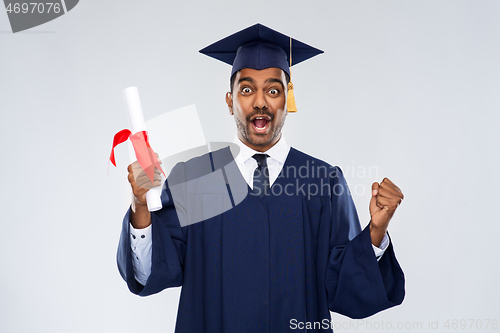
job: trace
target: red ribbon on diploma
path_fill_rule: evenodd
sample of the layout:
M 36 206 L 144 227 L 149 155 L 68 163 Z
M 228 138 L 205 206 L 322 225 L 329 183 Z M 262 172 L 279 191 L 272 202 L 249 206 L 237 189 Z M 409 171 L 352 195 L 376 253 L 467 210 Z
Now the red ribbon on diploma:
M 138 162 L 152 183 L 154 182 L 154 169 L 156 168 L 162 172 L 165 175 L 164 171 L 161 169 L 160 164 L 154 152 L 149 143 L 148 137 L 146 131 L 141 131 L 136 133 L 132 135 L 130 130 L 124 129 L 115 134 L 113 141 L 113 145 L 110 157 L 110 160 L 115 167 L 116 167 L 115 157 L 114 152 L 114 148 L 118 145 L 124 142 L 130 138 L 132 144 L 135 151 L 136 157 Z

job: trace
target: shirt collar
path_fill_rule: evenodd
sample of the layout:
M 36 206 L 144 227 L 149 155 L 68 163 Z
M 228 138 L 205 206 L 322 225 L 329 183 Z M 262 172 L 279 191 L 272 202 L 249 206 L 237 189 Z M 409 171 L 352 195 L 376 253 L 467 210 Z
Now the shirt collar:
M 284 164 L 290 150 L 290 146 L 286 142 L 283 133 L 281 133 L 281 137 L 277 143 L 268 150 L 264 152 L 272 158 L 282 164 Z M 240 140 L 236 134 L 233 142 L 239 146 L 240 150 L 239 154 L 236 158 L 239 162 L 244 163 L 255 154 L 262 153 L 254 150 L 249 147 L 242 142 Z

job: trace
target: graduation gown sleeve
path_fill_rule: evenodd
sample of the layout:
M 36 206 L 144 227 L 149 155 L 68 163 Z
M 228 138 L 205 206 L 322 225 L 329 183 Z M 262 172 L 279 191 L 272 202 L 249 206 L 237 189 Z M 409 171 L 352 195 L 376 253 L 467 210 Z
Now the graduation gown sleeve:
M 372 315 L 380 311 L 402 303 L 405 294 L 404 287 L 404 274 L 395 257 L 392 241 L 381 259 L 377 262 L 371 243 L 369 224 L 361 233 L 356 210 L 350 194 L 344 177 L 340 168 L 336 167 L 337 176 L 332 178 L 332 204 L 330 244 L 330 250 L 325 280 L 327 295 L 328 306 L 330 310 L 347 316 L 354 319 L 364 318 Z
M 130 245 L 129 227 L 131 210 L 129 209 L 124 218 L 120 238 L 117 255 L 117 263 L 121 275 L 126 282 L 131 292 L 141 296 L 145 296 L 157 293 L 166 288 L 181 286 L 183 278 L 182 270 L 184 258 L 186 250 L 186 230 L 183 230 L 180 226 L 175 208 L 169 192 L 168 187 L 165 187 L 161 195 L 163 207 L 160 211 L 151 213 L 152 231 L 152 252 L 151 273 L 147 281 L 145 286 L 143 286 L 135 280 L 132 262 L 132 253 Z

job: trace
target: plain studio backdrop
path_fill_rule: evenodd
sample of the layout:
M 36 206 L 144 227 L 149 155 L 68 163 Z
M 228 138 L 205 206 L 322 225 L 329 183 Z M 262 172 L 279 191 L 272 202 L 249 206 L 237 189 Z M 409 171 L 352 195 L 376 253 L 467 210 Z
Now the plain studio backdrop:
M 200 49 L 217 40 L 259 22 L 326 52 L 292 68 L 298 113 L 288 115 L 284 132 L 290 145 L 342 168 L 350 185 L 363 228 L 369 221 L 370 184 L 388 177 L 400 186 L 406 197 L 388 227 L 397 256 L 406 275 L 406 298 L 402 305 L 358 322 L 334 313 L 335 332 L 363 332 L 460 331 L 465 320 L 467 331 L 497 331 L 494 320 L 500 320 L 500 274 L 498 254 L 499 215 L 500 1 L 492 1 L 158 1 L 113 1 L 81 1 L 73 10 L 55 20 L 26 31 L 12 34 L 6 12 L 0 9 L 0 59 L 1 217 L 0 332 L 173 332 L 180 288 L 173 288 L 143 299 L 130 293 L 118 272 L 115 257 L 122 219 L 131 196 L 126 177 L 128 154 L 126 146 L 117 149 L 118 168 L 106 168 L 114 133 L 129 126 L 121 93 L 126 86 L 139 86 L 146 120 L 186 105 L 196 104 L 207 141 L 232 141 L 236 128 L 223 99 L 229 87 L 230 66 L 198 53 Z

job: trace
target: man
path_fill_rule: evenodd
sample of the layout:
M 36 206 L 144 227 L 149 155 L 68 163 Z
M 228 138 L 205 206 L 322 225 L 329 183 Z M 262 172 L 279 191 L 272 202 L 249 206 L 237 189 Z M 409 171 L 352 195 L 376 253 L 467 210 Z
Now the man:
M 287 113 L 290 53 L 299 62 L 322 52 L 258 24 L 230 36 L 206 48 L 202 52 L 233 65 L 231 76 L 231 91 L 226 94 L 227 105 L 236 122 L 239 153 L 232 162 L 230 149 L 223 149 L 177 165 L 168 177 L 162 196 L 163 209 L 151 214 L 147 209 L 145 197 L 148 188 L 159 184 L 159 171 L 154 185 L 142 174 L 137 162 L 129 166 L 129 178 L 135 197 L 135 212 L 131 210 L 125 216 L 118 254 L 119 268 L 131 291 L 143 297 L 173 286 L 182 286 L 176 328 L 176 332 L 292 332 L 298 329 L 310 332 L 331 332 L 330 310 L 355 318 L 362 318 L 401 303 L 404 297 L 404 277 L 386 233 L 389 222 L 404 196 L 399 188 L 386 178 L 379 184 L 374 182 L 370 206 L 371 222 L 362 232 L 357 213 L 341 170 L 288 146 L 281 132 Z M 206 172 L 200 172 L 200 165 L 206 162 L 213 174 L 224 180 L 222 190 L 205 182 Z M 216 205 L 218 214 L 205 214 Z M 244 183 L 243 191 L 237 184 Z

